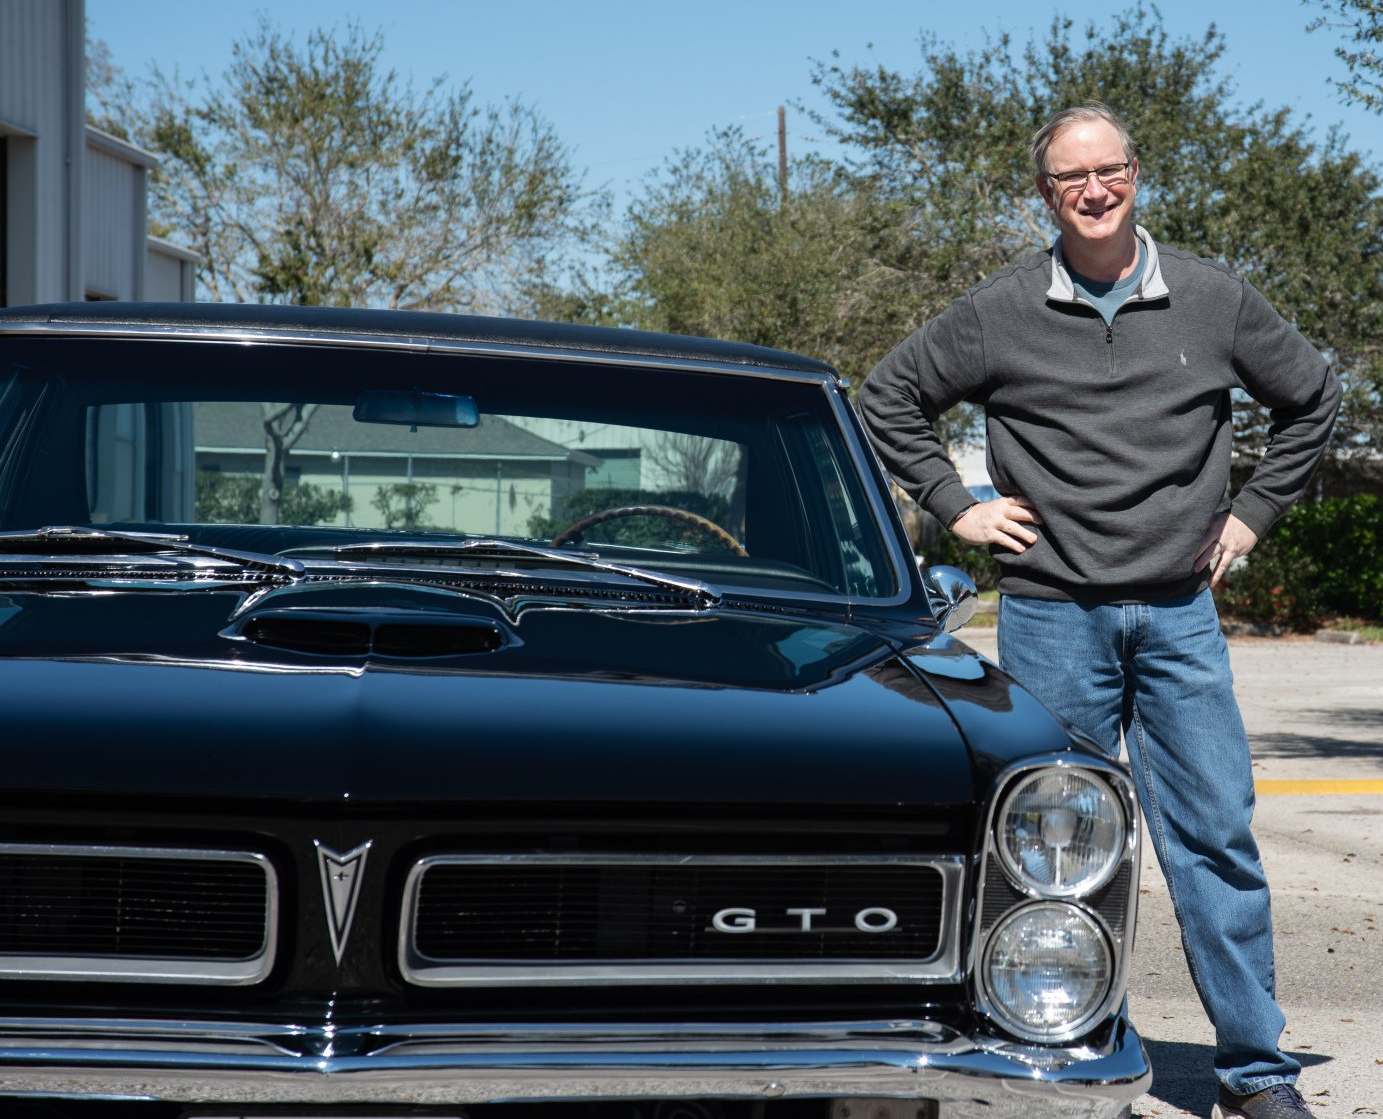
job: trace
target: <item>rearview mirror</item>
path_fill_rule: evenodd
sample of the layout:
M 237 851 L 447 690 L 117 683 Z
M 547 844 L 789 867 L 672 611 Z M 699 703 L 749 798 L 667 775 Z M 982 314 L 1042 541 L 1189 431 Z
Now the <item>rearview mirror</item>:
M 353 417 L 357 422 L 407 425 L 416 430 L 417 426 L 474 428 L 480 423 L 478 409 L 473 397 L 414 390 L 369 390 L 360 394 L 354 405 Z

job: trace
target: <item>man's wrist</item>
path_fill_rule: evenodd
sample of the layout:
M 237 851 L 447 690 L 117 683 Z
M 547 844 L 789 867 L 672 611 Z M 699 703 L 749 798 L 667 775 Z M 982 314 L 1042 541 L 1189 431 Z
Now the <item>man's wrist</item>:
M 978 502 L 971 502 L 955 514 L 945 526 L 948 531 L 952 531 L 958 522 L 971 510 L 977 506 Z

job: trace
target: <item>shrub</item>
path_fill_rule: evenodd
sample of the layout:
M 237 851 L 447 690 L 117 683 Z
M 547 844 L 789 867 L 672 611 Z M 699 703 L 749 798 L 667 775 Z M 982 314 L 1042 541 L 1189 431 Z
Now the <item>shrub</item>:
M 1383 499 L 1371 493 L 1299 504 L 1287 513 L 1248 556 L 1245 565 L 1232 574 L 1219 599 L 1226 613 L 1245 620 L 1283 625 L 1300 630 L 1314 629 L 1323 616 L 1338 615 L 1383 620 Z
M 1294 553 L 1313 559 L 1323 608 L 1335 613 L 1383 620 L 1383 499 L 1373 493 L 1299 505 L 1287 515 L 1287 533 Z
M 200 470 L 196 474 L 195 505 L 195 520 L 207 523 L 253 524 L 259 522 L 263 477 L 256 474 L 239 474 Z M 279 510 L 281 524 L 316 525 L 333 521 L 339 514 L 351 511 L 353 501 L 349 496 L 311 483 L 289 482 L 285 487 Z
M 1222 612 L 1238 620 L 1302 631 L 1316 629 L 1321 613 L 1321 600 L 1316 584 L 1314 564 L 1304 557 L 1292 555 L 1289 547 L 1277 547 L 1270 536 L 1257 546 L 1243 566 L 1233 571 L 1216 595 Z
M 430 527 L 424 523 L 423 516 L 428 507 L 436 501 L 438 496 L 438 486 L 434 482 L 413 482 L 381 484 L 372 499 L 372 503 L 382 516 L 386 528 L 412 530 L 426 529 Z
M 1317 628 L 1323 617 L 1340 616 L 1383 621 L 1383 498 L 1371 493 L 1298 504 L 1279 521 L 1217 593 L 1222 612 L 1237 619 L 1305 631 Z M 986 549 L 966 546 L 951 533 L 942 533 L 922 548 L 926 565 L 949 564 L 968 572 L 982 591 L 995 588 L 1000 570 Z

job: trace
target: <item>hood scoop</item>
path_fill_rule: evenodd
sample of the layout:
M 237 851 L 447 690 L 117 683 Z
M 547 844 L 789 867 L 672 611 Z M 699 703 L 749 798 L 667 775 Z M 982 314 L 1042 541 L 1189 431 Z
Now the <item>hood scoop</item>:
M 233 641 L 246 641 L 268 648 L 319 656 L 419 659 L 446 658 L 494 652 L 512 640 L 499 626 L 479 620 L 408 612 L 357 610 L 284 609 L 253 612 L 222 632 L 222 636 Z

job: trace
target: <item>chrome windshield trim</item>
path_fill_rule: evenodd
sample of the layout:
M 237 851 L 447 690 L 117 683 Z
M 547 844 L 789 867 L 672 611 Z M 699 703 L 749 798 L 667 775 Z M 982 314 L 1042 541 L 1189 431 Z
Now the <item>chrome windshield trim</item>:
M 258 983 L 268 976 L 276 959 L 279 898 L 277 873 L 267 856 L 252 852 L 207 849 L 65 844 L 0 843 L 0 855 L 167 860 L 252 863 L 264 876 L 265 923 L 259 949 L 245 958 L 226 960 L 185 957 L 83 955 L 76 953 L 0 953 L 0 979 L 242 986 Z
M 787 368 L 766 363 L 761 365 L 721 360 L 710 357 L 682 357 L 642 352 L 614 353 L 606 351 L 416 335 L 383 336 L 379 334 L 236 326 L 218 327 L 205 324 L 128 324 L 65 322 L 0 322 L 0 336 L 47 335 L 143 339 L 154 337 L 171 342 L 212 342 L 243 345 L 270 344 L 363 348 L 424 353 L 462 353 L 488 357 L 530 359 L 623 367 L 654 366 L 672 370 L 755 377 L 823 385 L 840 383 L 839 373 Z
M 873 856 L 584 855 L 470 854 L 430 856 L 413 864 L 405 883 L 398 942 L 398 965 L 406 981 L 424 987 L 674 985 L 777 983 L 838 984 L 952 983 L 961 981 L 961 927 L 965 858 L 959 855 Z M 432 960 L 417 950 L 415 932 L 420 884 L 428 869 L 444 865 L 531 866 L 755 866 L 766 867 L 915 866 L 935 870 L 942 879 L 941 922 L 938 951 L 930 958 L 914 960 L 845 959 L 838 961 L 786 959 L 778 962 L 721 960 L 635 962 L 616 959 L 578 963 L 462 963 Z
M 1113 1018 L 1076 1046 L 1030 1046 L 931 1022 L 878 1022 L 532 1026 L 394 1025 L 297 1027 L 177 1021 L 145 1022 L 0 1018 L 0 1094 L 28 1093 L 69 1098 L 200 1100 L 218 1104 L 351 1104 L 422 1105 L 648 1098 L 792 1099 L 863 1096 L 942 1101 L 949 1119 L 1027 1119 L 1050 1108 L 1087 1119 L 1114 1119 L 1151 1083 L 1151 1070 L 1137 1034 L 1122 1016 Z

